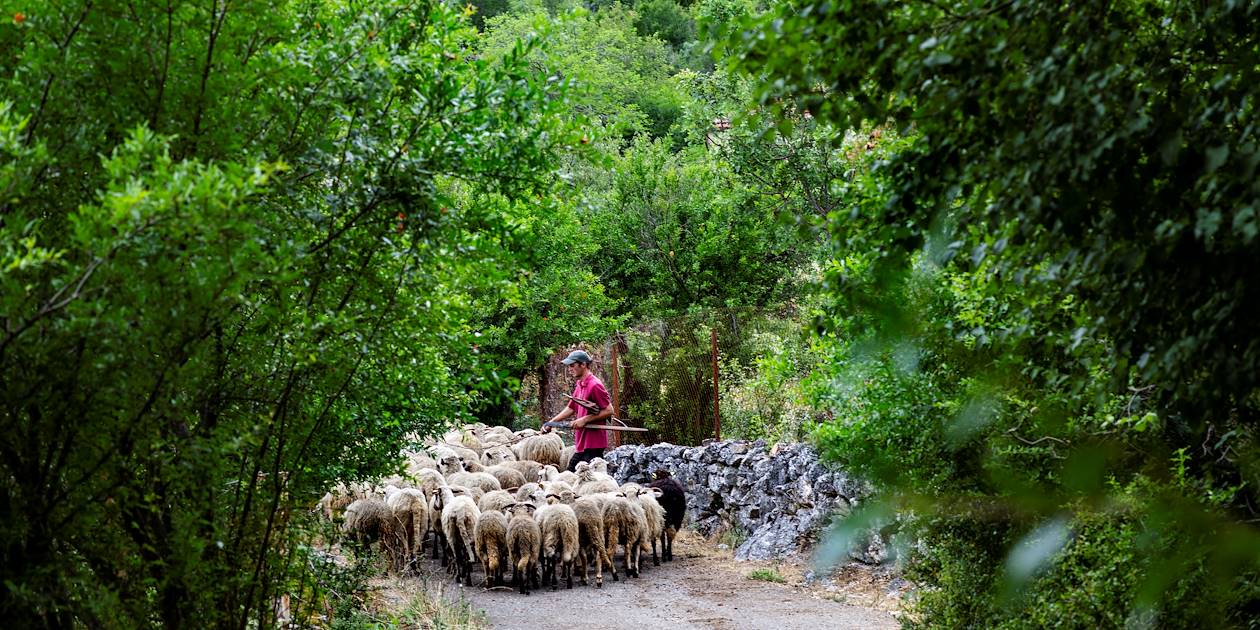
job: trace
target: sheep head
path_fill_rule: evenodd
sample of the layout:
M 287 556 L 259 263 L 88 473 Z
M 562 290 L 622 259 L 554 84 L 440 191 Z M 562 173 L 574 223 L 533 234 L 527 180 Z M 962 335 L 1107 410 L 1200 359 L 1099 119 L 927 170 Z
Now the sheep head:
M 532 517 L 537 508 L 534 504 L 526 502 L 522 503 L 518 502 L 504 508 L 516 517 L 524 516 L 527 517 Z
M 457 455 L 447 455 L 441 459 L 442 473 L 448 475 L 464 471 L 463 470 L 462 462 Z

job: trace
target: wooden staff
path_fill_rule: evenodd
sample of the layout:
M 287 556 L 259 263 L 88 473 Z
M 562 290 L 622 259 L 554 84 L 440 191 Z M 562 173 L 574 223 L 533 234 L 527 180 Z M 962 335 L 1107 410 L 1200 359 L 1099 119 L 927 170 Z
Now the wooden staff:
M 597 429 L 624 432 L 648 432 L 647 428 L 631 427 L 627 425 L 621 420 L 615 417 L 610 417 L 609 420 L 619 424 L 589 424 L 582 428 Z M 566 394 L 565 396 L 591 413 L 598 413 L 600 410 L 598 406 L 591 401 L 579 398 Z M 549 421 L 542 424 L 545 426 L 565 430 L 572 429 L 571 421 L 565 421 L 557 422 Z

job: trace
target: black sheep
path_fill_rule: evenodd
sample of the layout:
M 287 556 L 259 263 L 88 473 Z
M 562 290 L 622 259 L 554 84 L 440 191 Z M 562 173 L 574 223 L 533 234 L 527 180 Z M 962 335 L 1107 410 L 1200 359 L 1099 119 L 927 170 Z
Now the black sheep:
M 651 488 L 655 488 L 661 491 L 658 501 L 665 511 L 665 528 L 662 538 L 662 556 L 664 560 L 668 561 L 673 559 L 672 548 L 673 539 L 682 525 L 686 510 L 686 497 L 684 489 L 680 482 L 670 476 L 670 471 L 663 469 L 658 469 L 655 473 L 657 479 L 647 485 Z

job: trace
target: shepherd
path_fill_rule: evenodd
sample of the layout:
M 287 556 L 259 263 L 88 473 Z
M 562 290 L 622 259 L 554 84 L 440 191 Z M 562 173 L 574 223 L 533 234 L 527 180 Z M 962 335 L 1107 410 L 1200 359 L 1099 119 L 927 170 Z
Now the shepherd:
M 574 454 L 567 469 L 573 472 L 579 462 L 592 460 L 603 455 L 608 443 L 607 430 L 585 427 L 589 424 L 599 424 L 613 415 L 610 398 L 604 383 L 589 370 L 592 359 L 588 353 L 582 350 L 574 350 L 562 361 L 569 376 L 575 379 L 575 388 L 566 407 L 541 428 L 543 433 L 552 431 L 551 423 L 562 423 L 569 418 L 575 418 L 567 425 L 574 430 Z

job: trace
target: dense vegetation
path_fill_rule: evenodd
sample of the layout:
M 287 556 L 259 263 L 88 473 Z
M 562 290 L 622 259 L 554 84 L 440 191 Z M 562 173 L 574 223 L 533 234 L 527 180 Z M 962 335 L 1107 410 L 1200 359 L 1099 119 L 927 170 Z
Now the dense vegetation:
M 656 367 L 639 373 L 641 387 L 665 392 L 692 375 L 714 327 L 723 333 L 722 412 L 734 437 L 814 440 L 827 457 L 876 481 L 884 498 L 839 526 L 822 559 L 841 557 L 851 535 L 873 526 L 895 534 L 921 595 L 907 623 L 940 626 L 1251 625 L 1260 615 L 1258 508 L 1260 383 L 1257 184 L 1260 2 L 846 2 L 486 0 L 462 7 L 425 0 L 181 3 L 153 0 L 5 2 L 0 35 L 0 475 L 0 619 L 28 626 L 269 626 L 276 597 L 291 593 L 297 615 L 313 615 L 338 575 L 311 547 L 322 533 L 305 513 L 324 487 L 392 469 L 398 449 L 454 420 L 522 421 L 513 405 L 521 381 L 558 348 L 625 330 Z M 635 409 L 649 422 L 678 412 L 663 400 L 643 399 Z
M 786 135 L 875 128 L 881 136 L 855 168 L 830 181 L 841 199 L 824 220 L 834 252 L 825 272 L 828 299 L 817 325 L 829 348 L 823 372 L 832 384 L 822 395 L 838 418 L 815 432 L 826 453 L 900 491 L 894 505 L 913 511 L 923 546 L 912 567 L 927 585 L 919 607 L 925 624 L 992 626 L 1220 626 L 1256 624 L 1260 464 L 1255 423 L 1260 416 L 1260 333 L 1252 313 L 1258 305 L 1256 208 L 1260 198 L 1255 110 L 1260 76 L 1259 4 L 1150 2 L 974 2 L 910 3 L 784 4 L 742 23 L 725 38 L 728 64 L 760 78 L 755 94 Z

